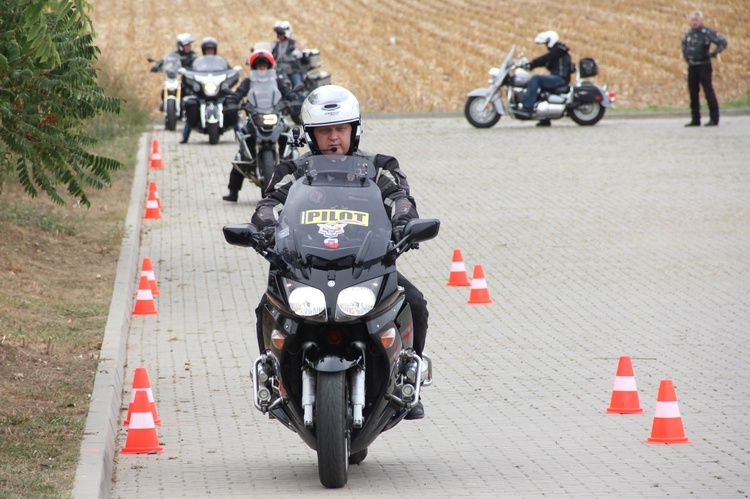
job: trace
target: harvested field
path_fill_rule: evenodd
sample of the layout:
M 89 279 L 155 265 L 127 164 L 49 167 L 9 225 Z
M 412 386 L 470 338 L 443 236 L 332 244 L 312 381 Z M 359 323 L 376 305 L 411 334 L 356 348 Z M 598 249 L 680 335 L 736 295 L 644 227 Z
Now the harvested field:
M 688 26 L 687 15 L 696 8 L 694 2 L 683 0 L 625 0 L 609 5 L 573 0 L 564 3 L 545 0 L 512 1 L 508 0 L 354 0 L 346 3 L 323 0 L 265 2 L 258 0 L 134 0 L 126 3 L 112 0 L 90 0 L 102 61 L 137 88 L 148 106 L 158 108 L 160 76 L 148 72 L 147 56 L 160 57 L 175 49 L 174 39 L 177 32 L 188 31 L 198 39 L 211 35 L 219 39 L 219 52 L 233 64 L 243 64 L 253 43 L 273 38 L 273 23 L 279 19 L 289 19 L 294 29 L 293 36 L 306 47 L 321 50 L 323 69 L 332 72 L 333 83 L 347 86 L 359 97 L 364 111 L 396 113 L 460 110 L 469 91 L 486 84 L 488 67 L 498 65 L 513 43 L 530 58 L 540 55 L 544 49 L 532 42 L 537 32 L 554 28 L 569 47 L 576 61 L 587 56 L 596 58 L 601 72 L 595 81 L 609 84 L 622 108 L 687 107 L 686 68 L 681 56 L 680 40 Z M 720 102 L 744 97 L 750 88 L 750 9 L 746 0 L 725 0 L 703 8 L 705 23 L 727 37 L 730 45 L 714 65 L 714 83 Z

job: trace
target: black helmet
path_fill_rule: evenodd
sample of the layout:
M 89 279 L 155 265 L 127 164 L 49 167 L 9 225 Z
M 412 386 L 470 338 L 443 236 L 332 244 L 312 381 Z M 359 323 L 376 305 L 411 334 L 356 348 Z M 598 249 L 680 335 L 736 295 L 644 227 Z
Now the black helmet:
M 214 54 L 211 55 L 218 55 L 218 43 L 216 39 L 212 37 L 207 37 L 202 40 L 201 45 L 202 54 L 206 56 L 206 51 L 213 48 Z

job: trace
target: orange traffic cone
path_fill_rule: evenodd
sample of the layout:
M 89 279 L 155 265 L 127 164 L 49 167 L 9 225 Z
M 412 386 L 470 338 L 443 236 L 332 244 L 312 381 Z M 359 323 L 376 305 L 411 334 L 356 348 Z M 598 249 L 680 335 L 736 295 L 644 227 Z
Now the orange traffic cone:
M 149 282 L 148 277 L 141 275 L 139 282 L 139 288 L 137 293 L 133 315 L 153 315 L 158 313 L 155 307 L 151 285 Z
M 144 219 L 161 219 L 160 209 L 159 208 L 157 199 L 152 199 L 152 193 L 149 193 L 149 198 L 146 203 L 145 213 L 144 215 Z
M 160 290 L 159 292 L 157 281 L 156 281 L 152 263 L 150 258 L 144 258 L 142 265 L 142 271 L 141 276 L 145 276 L 148 278 L 151 289 L 154 296 L 160 295 Z
M 150 157 L 150 168 L 163 168 L 163 162 L 159 147 L 158 140 L 153 139 Z
M 633 370 L 631 360 L 629 356 L 621 356 L 619 361 L 613 388 L 610 405 L 606 410 L 607 413 L 632 414 L 643 413 L 643 409 L 640 406 L 638 394 Z
M 470 304 L 483 304 L 492 302 L 487 286 L 483 269 L 481 265 L 475 265 L 473 273 L 473 277 L 471 283 L 470 296 L 468 302 Z
M 149 185 L 149 195 L 148 199 L 151 199 L 151 192 L 153 191 L 154 195 L 152 196 L 157 200 L 160 211 L 163 207 L 162 203 L 161 203 L 156 184 L 154 181 L 151 181 Z
M 466 271 L 461 251 L 460 249 L 454 249 L 452 261 L 450 269 L 449 282 L 448 280 L 447 286 L 470 286 L 470 283 Z
M 154 398 L 147 371 L 145 367 L 137 367 L 134 374 L 134 379 L 132 387 L 132 394 L 126 419 L 123 423 L 125 425 L 129 425 L 133 412 L 136 393 L 139 391 L 145 391 L 148 397 L 149 407 L 156 425 L 160 425 L 162 422 L 158 415 Z
M 129 427 L 125 444 L 121 451 L 124 454 L 162 453 L 163 449 L 159 444 L 153 415 L 149 407 L 148 396 L 145 391 L 136 391 L 133 406 L 133 411 Z
M 685 434 L 680 414 L 675 390 L 671 380 L 661 380 L 659 389 L 653 422 L 651 435 L 647 440 L 648 443 L 691 443 Z

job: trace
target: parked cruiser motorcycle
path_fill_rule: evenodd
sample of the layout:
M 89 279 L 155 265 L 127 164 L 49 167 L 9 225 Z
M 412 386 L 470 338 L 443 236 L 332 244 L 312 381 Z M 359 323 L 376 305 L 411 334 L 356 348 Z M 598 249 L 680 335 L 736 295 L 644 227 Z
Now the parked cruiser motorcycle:
M 469 123 L 478 128 L 488 128 L 493 126 L 505 115 L 524 120 L 544 120 L 557 119 L 568 116 L 579 125 L 594 125 L 604 117 L 606 108 L 614 108 L 614 92 L 607 91 L 607 86 L 601 87 L 584 79 L 597 75 L 598 69 L 594 59 L 582 58 L 576 70 L 576 78 L 573 85 L 564 85 L 552 91 L 541 90 L 533 115 L 529 117 L 517 112 L 521 106 L 531 74 L 522 68 L 528 61 L 522 54 L 518 60 L 514 60 L 516 46 L 513 46 L 501 66 L 490 70 L 490 87 L 476 89 L 469 93 L 465 106 L 464 113 Z
M 225 58 L 213 55 L 206 55 L 198 58 L 194 61 L 190 70 L 180 69 L 186 89 L 186 94 L 188 90 L 192 93 L 184 97 L 183 101 L 187 122 L 191 129 L 208 135 L 210 144 L 218 143 L 220 135 L 227 130 L 234 129 L 238 122 L 239 116 L 239 105 L 231 88 L 238 83 L 240 67 L 230 68 Z
M 319 478 L 324 487 L 337 488 L 347 484 L 349 464 L 358 464 L 366 457 L 368 447 L 381 433 L 394 427 L 419 400 L 421 388 L 432 383 L 432 362 L 427 354 L 421 358 L 413 351 L 412 314 L 402 289 L 397 284 L 396 259 L 414 244 L 436 237 L 440 222 L 436 219 L 416 219 L 406 225 L 402 238 L 393 244 L 391 223 L 385 211 L 373 163 L 359 156 L 311 156 L 305 166 L 305 176 L 292 185 L 275 231 L 275 244 L 252 224 L 224 226 L 225 240 L 233 245 L 251 247 L 271 263 L 266 295 L 269 301 L 261 316 L 266 351 L 255 360 L 252 370 L 255 407 L 298 434 L 309 447 L 317 451 Z
M 247 103 L 242 107 L 247 116 L 245 124 L 236 134 L 239 149 L 232 164 L 235 169 L 257 185 L 265 192 L 271 179 L 274 169 L 281 159 L 297 159 L 299 153 L 290 132 L 290 126 L 284 114 L 289 104 L 282 96 L 278 88 L 276 70 L 252 70 L 250 75 L 251 85 L 247 97 Z
M 165 72 L 165 79 L 163 85 L 161 109 L 164 113 L 165 128 L 173 132 L 176 128 L 176 122 L 181 116 L 182 111 L 181 106 L 182 91 L 179 70 L 181 67 L 181 61 L 178 53 L 170 53 L 158 62 L 154 59 L 149 57 L 148 61 L 157 63 L 151 68 L 151 72 Z

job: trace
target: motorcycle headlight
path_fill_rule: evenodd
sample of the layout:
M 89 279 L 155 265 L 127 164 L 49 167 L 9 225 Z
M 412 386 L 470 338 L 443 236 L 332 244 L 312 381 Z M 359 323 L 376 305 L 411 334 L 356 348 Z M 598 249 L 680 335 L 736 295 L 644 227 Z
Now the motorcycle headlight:
M 176 90 L 179 86 L 179 81 L 177 80 L 167 80 L 165 83 L 165 88 L 170 91 L 172 91 Z
M 274 114 L 266 114 L 264 115 L 263 116 L 263 124 L 266 126 L 273 126 L 277 124 L 279 120 L 278 115 Z
M 312 287 L 294 283 L 290 281 L 286 281 L 288 293 L 288 299 L 291 310 L 296 314 L 301 316 L 310 317 L 316 316 L 324 313 L 326 306 L 325 297 L 322 291 Z
M 369 312 L 374 307 L 379 290 L 382 278 L 377 278 L 358 285 L 347 288 L 340 292 L 337 301 L 336 319 L 359 317 Z
M 206 82 L 203 87 L 205 95 L 209 97 L 215 96 L 218 92 L 219 88 L 217 84 L 213 82 Z

